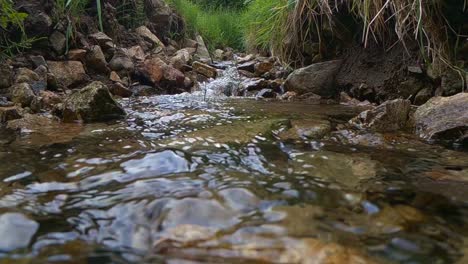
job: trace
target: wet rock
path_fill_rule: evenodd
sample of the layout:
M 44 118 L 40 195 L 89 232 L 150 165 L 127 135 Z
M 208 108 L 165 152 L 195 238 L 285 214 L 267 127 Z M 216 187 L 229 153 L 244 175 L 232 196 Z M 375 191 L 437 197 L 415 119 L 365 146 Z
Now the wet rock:
M 204 63 L 203 63 L 196 61 L 192 64 L 192 66 L 194 71 L 195 71 L 198 73 L 202 74 L 207 77 L 210 78 L 215 78 L 217 75 L 217 70 L 214 68 Z
M 291 128 L 288 130 L 280 133 L 279 136 L 282 140 L 290 140 L 311 139 L 318 139 L 322 138 L 329 133 L 330 133 L 332 128 L 330 122 L 327 120 L 318 120 L 314 119 L 312 120 L 303 119 L 299 120 L 291 120 Z
M 20 83 L 15 85 L 10 88 L 10 93 L 12 102 L 19 104 L 23 107 L 29 107 L 31 103 L 35 96 L 33 90 L 32 90 L 30 85 L 26 83 Z
M 278 98 L 281 100 L 287 100 L 289 101 L 295 99 L 297 97 L 297 93 L 295 92 L 289 91 L 283 94 Z
M 255 74 L 251 72 L 243 70 L 238 70 L 238 73 L 243 76 L 249 78 L 255 78 Z
M 276 94 L 277 95 L 272 89 L 263 89 L 257 93 L 256 96 L 258 98 L 276 98 Z
M 164 48 L 165 46 L 159 39 L 156 35 L 155 35 L 145 26 L 141 26 L 136 29 L 135 30 L 136 33 L 146 40 L 153 44 L 153 48 L 155 48 L 159 47 Z
M 118 82 L 111 85 L 110 90 L 111 94 L 117 96 L 124 97 L 122 98 L 131 97 L 133 94 L 133 92 L 122 84 Z
M 54 31 L 50 36 L 49 38 L 49 42 L 54 51 L 58 53 L 60 55 L 64 53 L 65 52 L 67 39 L 65 35 L 62 33 L 58 31 Z
M 27 247 L 29 245 L 32 238 L 35 234 L 39 228 L 39 224 L 36 222 L 19 213 L 5 213 L 0 216 L 0 235 L 2 238 L 0 241 L 0 251 L 11 251 L 13 250 Z
M 49 71 L 56 77 L 58 84 L 64 87 L 69 87 L 77 85 L 85 82 L 88 78 L 85 71 L 82 63 L 78 61 L 48 61 Z
M 254 61 L 248 61 L 238 65 L 237 68 L 239 70 L 245 71 L 253 73 L 255 72 L 255 66 L 256 62 Z
M 460 93 L 453 96 L 447 97 L 435 97 L 431 99 L 426 103 L 418 108 L 414 114 L 415 130 L 418 136 L 427 140 L 439 139 L 448 140 L 458 140 L 468 129 L 468 93 Z
M 79 61 L 84 62 L 86 58 L 87 51 L 83 49 L 72 49 L 74 50 L 70 50 L 67 55 L 68 59 L 74 61 Z
M 150 57 L 144 61 L 142 66 L 139 70 L 142 75 L 149 81 L 154 84 L 158 84 L 162 79 L 164 76 L 164 68 L 166 67 L 166 63 L 163 61 L 158 57 Z
M 414 99 L 414 104 L 419 106 L 427 102 L 432 96 L 432 89 L 428 88 L 423 88 L 417 93 Z
M 27 68 L 19 68 L 16 73 L 15 79 L 15 83 L 26 83 L 31 84 L 40 80 L 40 76 L 35 72 Z
M 156 87 L 145 85 L 136 85 L 131 87 L 131 90 L 135 96 L 148 96 L 160 94 L 161 92 L 160 90 L 155 88 Z
M 287 91 L 294 91 L 298 93 L 298 94 L 302 94 L 310 92 L 327 98 L 335 96 L 337 92 L 335 89 L 335 77 L 343 61 L 337 60 L 313 64 L 307 67 L 296 70 L 289 75 L 284 85 Z
M 209 52 L 202 37 L 199 35 L 197 35 L 196 38 L 197 45 L 197 49 L 195 55 L 194 54 L 194 59 L 207 64 L 212 62 L 212 60 Z
M 0 74 L 1 78 L 0 79 L 0 89 L 3 89 L 8 88 L 11 86 L 12 82 L 13 73 L 10 67 L 6 64 L 2 64 L 1 66 L 0 64 Z
M 251 91 L 260 90 L 265 88 L 268 87 L 268 83 L 265 79 L 261 78 L 252 78 L 254 79 L 249 79 L 242 81 L 240 85 L 242 90 L 245 91 Z
M 124 51 L 120 50 L 119 50 L 115 52 L 113 57 L 112 58 L 109 63 L 109 67 L 110 69 L 119 73 L 125 76 L 133 73 L 134 69 L 134 64 L 130 57 Z
M 13 106 L 5 106 L 7 107 L 0 106 L 0 123 L 5 123 L 12 120 L 19 119 L 22 117 L 17 107 Z
M 70 122 L 78 120 L 81 120 L 85 122 L 95 122 L 121 118 L 126 114 L 119 104 L 112 98 L 107 87 L 100 82 L 94 82 L 79 90 L 75 91 L 66 98 L 63 105 L 63 120 L 66 122 Z
M 410 206 L 404 205 L 396 205 L 394 206 L 386 206 L 376 214 L 370 216 L 370 221 L 364 221 L 372 224 L 368 227 L 370 233 L 379 234 L 384 234 L 395 233 L 407 229 L 424 221 L 426 217 L 422 212 L 415 208 Z
M 406 127 L 408 123 L 411 104 L 409 100 L 395 99 L 384 103 L 371 110 L 367 110 L 361 113 L 356 117 L 349 121 L 349 125 L 356 128 L 361 129 L 367 129 L 379 132 L 385 132 L 396 131 L 402 129 Z
M 90 49 L 86 55 L 86 66 L 88 70 L 90 70 L 94 71 L 98 73 L 102 73 L 106 74 L 110 72 L 109 68 L 108 68 L 106 59 L 104 54 L 102 51 L 101 47 L 97 45 L 93 45 L 95 46 L 90 47 Z

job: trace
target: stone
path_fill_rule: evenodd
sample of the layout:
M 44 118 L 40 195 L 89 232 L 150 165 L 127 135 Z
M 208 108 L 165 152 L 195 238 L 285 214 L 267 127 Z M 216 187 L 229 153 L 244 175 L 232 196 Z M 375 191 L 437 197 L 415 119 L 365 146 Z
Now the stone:
M 291 120 L 291 128 L 287 130 L 280 133 L 279 135 L 280 139 L 285 140 L 297 140 L 316 139 L 320 139 L 327 135 L 327 134 L 331 132 L 332 128 L 330 122 L 327 120 L 319 120 L 311 119 L 313 120 L 303 119 L 298 120 Z
M 423 72 L 422 68 L 419 66 L 408 66 L 407 68 L 408 72 L 416 74 L 422 74 Z
M 35 221 L 28 218 L 24 215 L 19 213 L 5 213 L 0 216 L 0 235 L 2 238 L 0 241 L 0 251 L 13 251 L 13 250 L 27 247 L 30 244 L 31 240 L 39 228 L 39 224 Z
M 0 123 L 5 123 L 12 120 L 19 119 L 22 117 L 18 109 L 18 107 L 14 106 L 1 107 L 0 105 Z
M 210 54 L 206 45 L 203 39 L 200 35 L 197 35 L 196 38 L 197 44 L 197 48 L 194 58 L 195 56 L 195 60 L 197 60 L 203 63 L 211 63 L 212 61 Z
M 441 81 L 442 95 L 445 96 L 450 96 L 454 95 L 463 91 L 464 87 L 464 80 L 465 76 L 460 75 L 458 72 L 454 71 L 448 71 L 442 76 Z
M 9 88 L 12 84 L 13 71 L 11 69 L 8 64 L 4 64 L 0 65 L 0 77 L 1 75 L 0 82 L 0 89 L 2 89 Z
M 50 36 L 49 38 L 49 42 L 54 51 L 61 55 L 65 52 L 67 39 L 65 35 L 62 33 L 58 31 L 54 31 Z
M 0 96 L 0 107 L 4 107 L 13 106 L 14 104 L 13 102 L 7 101 L 9 100 L 5 97 Z
M 135 96 L 148 96 L 160 94 L 160 91 L 154 87 L 146 85 L 136 85 L 131 87 L 131 90 Z
M 420 137 L 427 140 L 438 140 L 436 139 L 455 141 L 461 138 L 468 130 L 468 93 L 460 93 L 449 97 L 434 97 L 417 109 L 414 114 L 415 132 Z
M 398 99 L 387 101 L 380 105 L 372 109 L 365 111 L 361 113 L 356 117 L 350 120 L 348 124 L 355 128 L 362 129 L 366 129 L 378 132 L 387 132 L 396 131 L 405 128 L 408 124 L 411 107 L 411 102 L 408 100 Z
M 100 73 L 106 74 L 110 72 L 109 68 L 108 68 L 105 56 L 100 46 L 96 45 L 92 46 L 86 56 L 86 66 L 88 70 L 91 70 Z
M 78 85 L 86 81 L 87 81 L 88 77 L 85 71 L 82 63 L 78 61 L 48 61 L 49 70 L 56 78 L 58 85 L 65 87 L 69 87 L 73 86 Z
M 164 71 L 163 80 L 165 84 L 166 85 L 170 87 L 184 87 L 184 84 L 185 76 L 182 72 L 175 68 L 167 64 L 165 68 L 164 66 Z
M 67 55 L 68 59 L 74 61 L 84 61 L 86 57 L 87 51 L 83 49 L 72 49 L 74 50 L 70 50 Z
M 15 83 L 25 83 L 32 84 L 33 82 L 40 81 L 40 76 L 35 72 L 27 68 L 19 68 L 16 73 L 15 79 Z
M 170 64 L 175 68 L 179 70 L 181 70 L 185 67 L 184 66 L 188 64 L 191 59 L 191 51 L 190 53 L 189 49 L 182 49 L 178 51 L 177 51 L 175 55 L 170 59 Z
M 164 70 L 167 65 L 167 64 L 158 57 L 150 57 L 144 61 L 142 66 L 139 70 L 140 73 L 150 82 L 154 84 L 157 84 L 163 79 L 164 75 Z
M 57 79 L 54 74 L 51 73 L 47 73 L 47 77 L 46 75 L 47 81 L 47 89 L 53 91 L 57 91 L 59 87 Z
M 47 109 L 52 109 L 57 105 L 62 103 L 63 102 L 63 98 L 55 93 L 50 91 L 41 91 L 38 96 L 41 100 L 42 104 L 43 107 Z
M 276 93 L 271 89 L 263 89 L 256 94 L 256 98 L 274 98 L 276 97 Z
M 290 101 L 295 99 L 296 97 L 297 99 L 297 93 L 295 92 L 289 91 L 287 92 L 286 92 L 279 97 L 280 100 L 286 100 Z
M 190 48 L 194 48 L 196 49 L 198 45 L 198 42 L 197 41 L 192 39 L 186 38 L 184 41 L 184 46 Z
M 93 44 L 98 45 L 103 49 L 106 50 L 114 47 L 115 46 L 112 39 L 104 33 L 102 32 L 98 32 L 88 36 L 89 38 L 93 43 Z
M 268 60 L 263 60 L 265 61 L 260 61 L 256 63 L 255 62 L 254 69 L 256 75 L 260 76 L 268 72 L 273 69 L 274 65 L 274 63 Z
M 136 33 L 146 40 L 152 43 L 153 44 L 153 48 L 155 48 L 159 47 L 164 48 L 165 46 L 159 39 L 156 35 L 155 35 L 145 26 L 141 26 L 136 29 L 135 30 Z
M 248 61 L 243 63 L 242 63 L 237 66 L 237 69 L 240 70 L 249 72 L 254 73 L 255 71 L 255 66 L 256 62 L 254 61 Z
M 432 96 L 432 89 L 428 88 L 424 88 L 417 92 L 417 93 L 414 99 L 414 104 L 419 106 L 427 102 Z
M 65 100 L 63 106 L 63 122 L 71 122 L 79 120 L 86 122 L 92 122 L 105 121 L 124 117 L 126 114 L 122 107 L 113 99 L 107 87 L 102 82 L 95 81 L 85 87 L 70 94 Z
M 33 91 L 28 83 L 20 83 L 10 87 L 10 93 L 12 102 L 19 104 L 23 107 L 29 107 L 31 103 L 35 96 Z
M 224 51 L 220 49 L 216 49 L 213 53 L 213 55 L 214 59 L 218 61 L 222 61 L 224 58 Z
M 201 62 L 195 61 L 192 65 L 193 70 L 198 73 L 199 73 L 209 78 L 216 78 L 217 76 L 217 70 L 214 68 L 206 64 Z
M 142 61 L 145 59 L 146 55 L 142 47 L 138 45 L 134 46 L 133 46 L 127 49 L 127 55 L 131 58 L 137 60 Z
M 28 35 L 29 36 L 46 36 L 50 34 L 50 30 L 53 25 L 53 21 L 51 17 L 44 12 L 40 11 L 35 7 L 33 9 L 27 10 L 28 16 L 25 21 L 25 28 Z
M 112 85 L 111 84 L 110 90 L 111 94 L 117 96 L 125 98 L 130 97 L 133 95 L 133 92 L 129 89 L 125 87 L 122 83 L 117 82 Z
M 114 71 L 113 70 L 110 74 L 109 79 L 114 82 L 117 82 L 122 83 L 122 81 L 119 75 Z
M 117 50 L 112 58 L 109 63 L 109 68 L 113 71 L 115 71 L 125 76 L 133 73 L 135 67 L 133 62 L 129 56 L 123 51 L 121 50 Z
M 241 82 L 240 85 L 242 91 L 254 91 L 264 89 L 267 87 L 268 87 L 268 81 L 262 78 L 254 78 L 252 79 L 248 79 Z
M 35 67 L 46 66 L 47 68 L 47 64 L 43 56 L 38 55 L 36 56 L 31 56 L 30 58 L 34 66 Z
M 293 71 L 288 77 L 284 85 L 287 91 L 292 91 L 296 92 L 300 95 L 309 92 L 328 98 L 335 96 L 337 93 L 335 86 L 335 77 L 342 64 L 342 60 L 334 60 L 310 65 L 310 66 Z

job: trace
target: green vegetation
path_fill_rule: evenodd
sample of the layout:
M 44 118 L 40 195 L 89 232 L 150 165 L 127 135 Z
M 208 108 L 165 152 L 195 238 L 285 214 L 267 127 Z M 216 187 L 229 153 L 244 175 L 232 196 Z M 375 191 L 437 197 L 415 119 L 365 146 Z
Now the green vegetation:
M 199 33 L 205 38 L 206 43 L 210 49 L 220 48 L 228 46 L 240 50 L 244 49 L 243 29 L 242 27 L 241 18 L 242 14 L 238 10 L 232 9 L 216 9 L 212 8 L 206 9 L 189 0 L 169 0 L 170 4 L 177 9 L 184 18 L 187 25 L 188 33 L 192 34 Z
M 25 32 L 23 21 L 27 18 L 27 14 L 16 11 L 13 7 L 13 1 L 9 0 L 0 0 L 0 6 L 1 10 L 0 15 L 0 60 L 4 59 L 31 47 L 32 43 L 37 40 L 34 38 L 28 38 Z M 10 39 L 10 31 L 18 31 L 20 36 L 16 39 Z
M 190 31 L 200 33 L 212 47 L 230 46 L 236 48 L 260 49 L 270 51 L 284 61 L 298 66 L 305 63 L 304 53 L 312 44 L 316 44 L 319 57 L 333 56 L 337 48 L 348 43 L 361 42 L 367 47 L 372 41 L 389 49 L 398 42 L 405 44 L 416 41 L 419 45 L 422 58 L 427 62 L 441 66 L 448 64 L 455 56 L 453 48 L 462 34 L 461 29 L 467 21 L 468 0 L 429 1 L 413 0 L 395 0 L 391 1 L 377 0 L 352 0 L 348 1 L 326 0 L 253 0 L 249 1 L 197 0 L 171 0 L 173 5 L 187 21 Z

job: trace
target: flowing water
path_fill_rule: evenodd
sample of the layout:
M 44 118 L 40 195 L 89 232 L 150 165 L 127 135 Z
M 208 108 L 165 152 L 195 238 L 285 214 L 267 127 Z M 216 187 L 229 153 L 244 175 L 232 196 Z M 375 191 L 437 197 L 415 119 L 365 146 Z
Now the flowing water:
M 133 98 L 121 101 L 129 114 L 125 120 L 103 124 L 40 124 L 34 129 L 22 130 L 20 134 L 2 130 L 0 142 L 0 199 L 1 263 L 275 263 L 466 263 L 462 256 L 468 247 L 468 183 L 468 157 L 466 153 L 426 144 L 404 134 L 382 135 L 371 134 L 355 135 L 351 132 L 329 133 L 320 139 L 296 136 L 288 132 L 293 124 L 326 124 L 334 130 L 360 110 L 338 105 L 309 105 L 305 103 L 216 98 L 211 88 L 205 92 L 178 95 Z

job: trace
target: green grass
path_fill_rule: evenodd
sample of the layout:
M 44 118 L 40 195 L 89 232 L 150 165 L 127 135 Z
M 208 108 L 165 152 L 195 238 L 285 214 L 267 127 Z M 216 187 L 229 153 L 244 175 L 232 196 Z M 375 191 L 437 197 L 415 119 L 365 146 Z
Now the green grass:
M 244 36 L 243 25 L 241 22 L 242 13 L 235 9 L 229 9 L 203 8 L 199 5 L 189 0 L 169 0 L 170 4 L 179 12 L 186 22 L 188 33 L 192 35 L 199 33 L 203 37 L 209 49 L 213 50 L 217 48 L 231 47 L 238 50 L 244 50 Z

